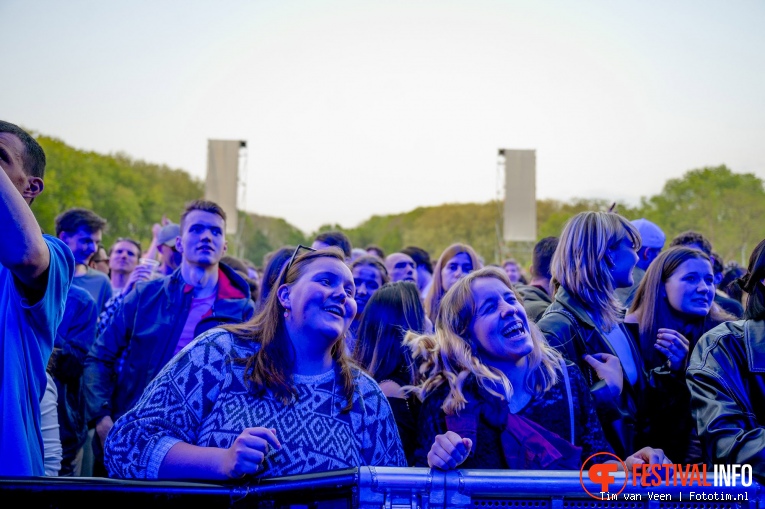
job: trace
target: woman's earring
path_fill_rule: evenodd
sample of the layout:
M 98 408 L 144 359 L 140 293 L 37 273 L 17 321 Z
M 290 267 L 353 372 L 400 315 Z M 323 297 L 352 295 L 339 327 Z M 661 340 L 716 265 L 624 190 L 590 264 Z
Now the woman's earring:
M 285 310 L 283 315 L 285 319 L 289 317 L 289 310 Z

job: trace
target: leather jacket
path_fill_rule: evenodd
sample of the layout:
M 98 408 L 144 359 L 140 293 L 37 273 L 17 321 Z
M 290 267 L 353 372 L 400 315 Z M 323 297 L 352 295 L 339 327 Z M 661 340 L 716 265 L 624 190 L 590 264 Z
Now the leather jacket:
M 624 374 L 622 394 L 616 399 L 604 381 L 599 379 L 595 371 L 583 358 L 587 354 L 606 353 L 619 357 L 605 335 L 594 323 L 581 303 L 561 286 L 555 295 L 555 299 L 537 324 L 546 337 L 549 344 L 557 349 L 568 359 L 577 364 L 589 386 L 601 422 L 608 440 L 618 455 L 623 458 L 628 456 L 641 447 L 646 446 L 645 439 L 648 429 L 648 423 L 643 410 L 646 403 L 646 392 L 652 384 L 652 375 L 645 371 L 641 354 L 631 335 L 622 324 L 618 324 L 627 339 L 638 373 L 637 381 L 633 386 Z
M 708 463 L 751 464 L 755 478 L 761 483 L 765 481 L 765 321 L 745 320 L 720 324 L 701 337 L 693 351 L 686 375 L 687 384 L 691 393 L 691 411 L 696 422 L 705 458 Z

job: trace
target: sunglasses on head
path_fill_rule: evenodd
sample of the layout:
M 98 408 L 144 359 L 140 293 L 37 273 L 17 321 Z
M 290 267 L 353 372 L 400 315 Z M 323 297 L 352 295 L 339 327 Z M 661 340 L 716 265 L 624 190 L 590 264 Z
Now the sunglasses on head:
M 296 258 L 300 251 L 304 250 L 308 252 L 312 252 L 316 251 L 315 249 L 301 245 L 298 245 L 292 255 L 289 261 L 285 267 L 283 273 L 283 278 L 286 278 L 287 273 L 293 265 Z

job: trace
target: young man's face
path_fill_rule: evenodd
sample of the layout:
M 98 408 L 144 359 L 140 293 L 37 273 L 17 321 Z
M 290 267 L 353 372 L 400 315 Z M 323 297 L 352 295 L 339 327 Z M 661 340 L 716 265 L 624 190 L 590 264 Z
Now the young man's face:
M 102 232 L 99 230 L 95 232 L 88 231 L 83 228 L 81 228 L 71 235 L 66 232 L 61 232 L 59 237 L 70 249 L 74 256 L 76 264 L 87 264 L 88 260 L 92 254 L 96 252 L 97 247 L 102 238 Z
M 181 235 L 177 240 L 176 246 L 186 262 L 192 265 L 203 266 L 209 266 L 217 264 L 224 255 L 226 250 L 225 229 L 225 222 L 223 218 L 215 213 L 198 210 L 193 210 L 184 218 Z
M 0 132 L 0 165 L 8 176 L 14 186 L 29 204 L 42 190 L 42 179 L 35 177 L 31 177 L 25 172 L 23 158 L 26 149 L 21 141 L 16 135 L 5 132 Z
M 123 240 L 116 242 L 108 259 L 110 269 L 115 272 L 130 273 L 134 270 L 138 262 L 139 256 L 139 250 L 137 246 L 131 242 Z

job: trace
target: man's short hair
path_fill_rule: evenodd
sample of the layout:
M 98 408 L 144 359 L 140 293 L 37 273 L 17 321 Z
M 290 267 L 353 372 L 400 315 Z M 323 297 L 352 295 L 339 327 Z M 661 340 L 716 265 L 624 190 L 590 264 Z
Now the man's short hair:
M 688 230 L 677 235 L 670 243 L 670 247 L 679 246 L 696 246 L 708 256 L 711 256 L 712 252 L 712 246 L 709 240 L 700 233 L 690 230 Z
M 117 243 L 124 242 L 130 243 L 134 245 L 137 249 L 137 256 L 140 257 L 142 253 L 142 248 L 140 242 L 132 238 L 128 237 L 120 237 L 115 240 L 108 252 L 109 256 L 111 256 L 115 248 Z
M 212 213 L 219 215 L 226 222 L 226 213 L 219 205 L 214 202 L 205 200 L 195 200 L 187 203 L 185 209 L 180 218 L 180 224 L 181 232 L 183 232 L 185 219 L 192 211 L 200 211 Z
M 46 164 L 46 157 L 42 148 L 36 140 L 24 130 L 14 124 L 0 120 L 0 132 L 12 134 L 18 137 L 25 149 L 22 159 L 25 173 L 29 176 L 43 178 Z
M 370 244 L 365 247 L 365 252 L 373 251 L 380 259 L 384 260 L 385 258 L 385 253 L 383 249 L 379 246 L 374 244 Z
M 415 263 L 417 267 L 424 266 L 429 273 L 433 274 L 433 269 L 431 260 L 428 252 L 420 247 L 414 246 L 408 246 L 400 250 L 400 252 L 406 254 L 412 258 Z
M 532 262 L 532 266 L 531 271 L 534 276 L 547 279 L 551 279 L 551 262 L 559 241 L 558 237 L 551 236 L 542 239 L 533 247 Z
M 348 237 L 343 232 L 337 231 L 329 231 L 318 234 L 314 240 L 331 246 L 339 247 L 343 251 L 345 258 L 350 258 L 352 254 L 352 245 Z
M 63 232 L 72 235 L 76 233 L 81 229 L 89 233 L 94 233 L 103 230 L 107 224 L 107 220 L 101 217 L 91 210 L 82 208 L 71 208 L 59 215 L 55 219 L 55 226 L 56 236 L 58 236 Z

